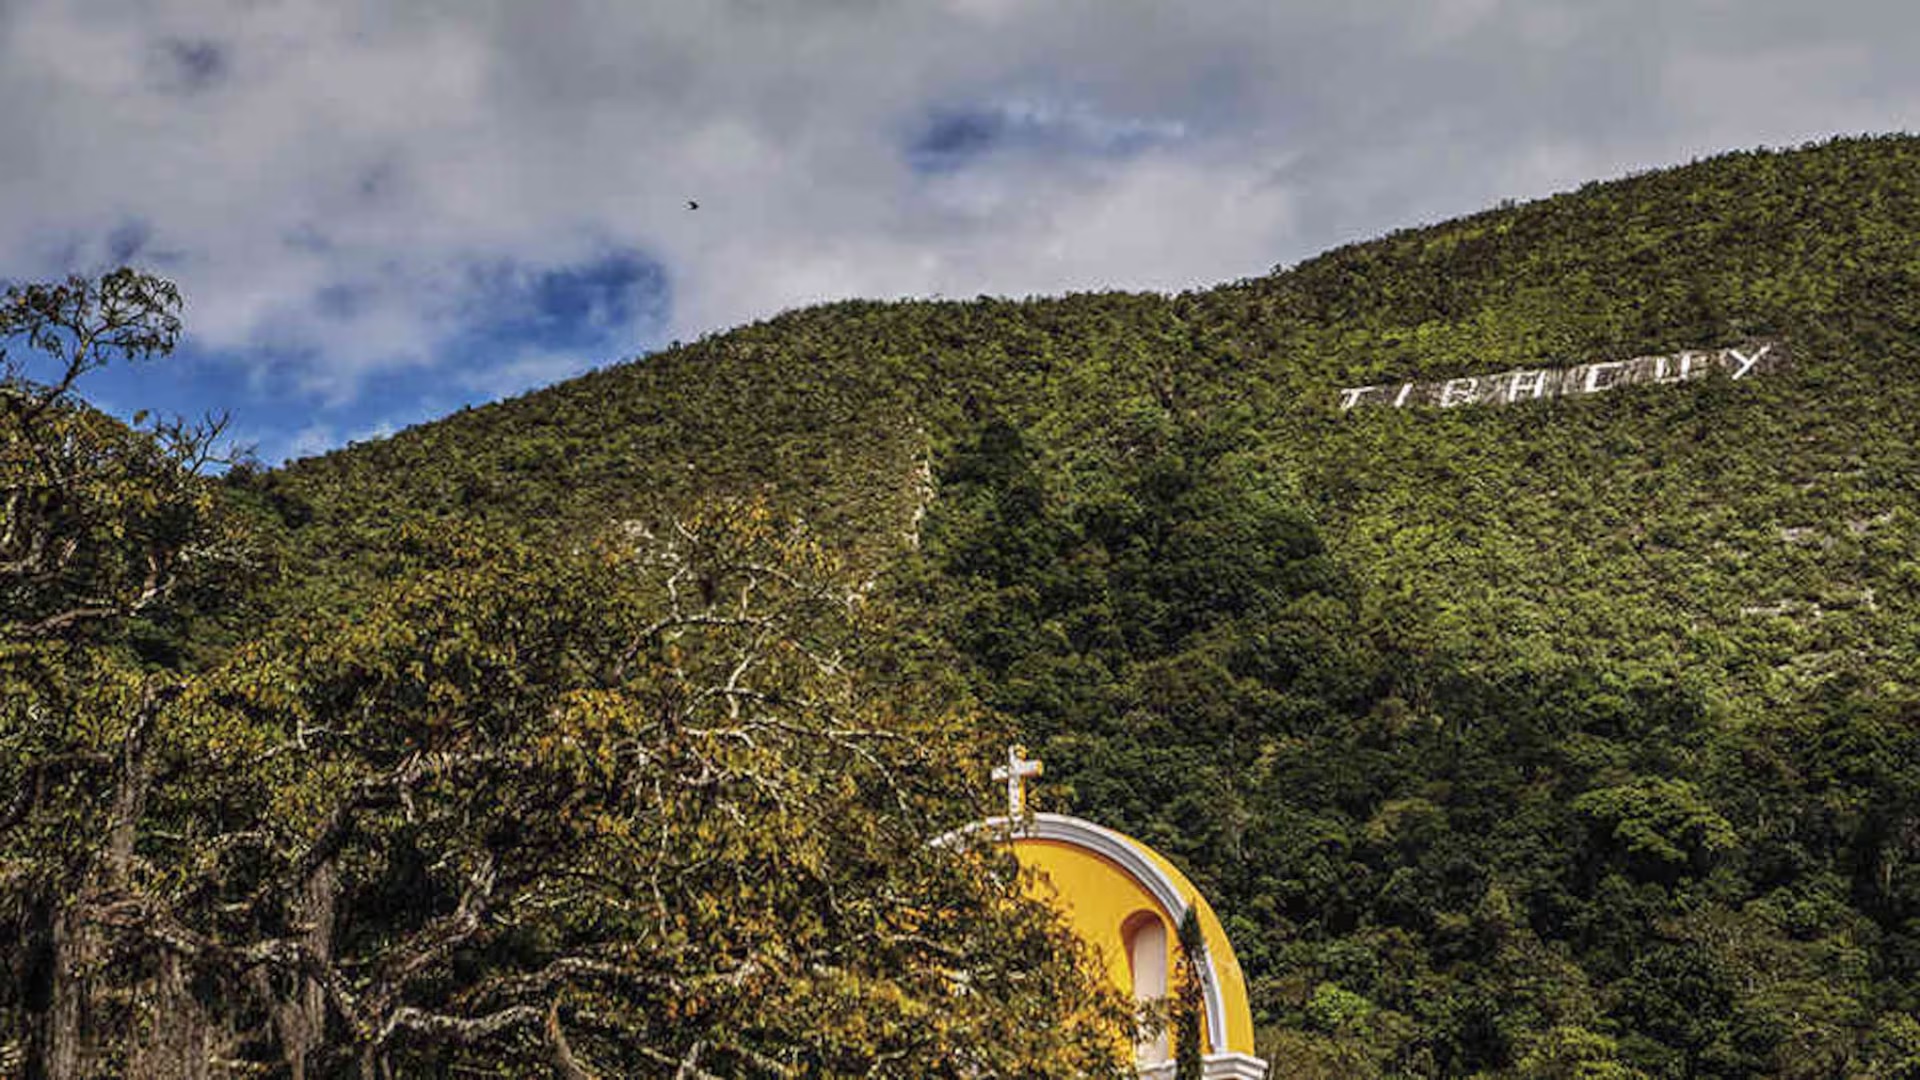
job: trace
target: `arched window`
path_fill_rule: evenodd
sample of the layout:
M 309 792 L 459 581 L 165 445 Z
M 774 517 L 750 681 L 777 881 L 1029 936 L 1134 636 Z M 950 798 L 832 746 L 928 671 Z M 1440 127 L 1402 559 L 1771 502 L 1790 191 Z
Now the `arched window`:
M 1168 934 L 1165 923 L 1155 911 L 1139 911 L 1128 917 L 1121 929 L 1128 960 L 1134 1001 L 1139 1005 L 1161 1002 L 1167 997 L 1169 973 Z M 1170 1060 L 1168 1032 L 1164 1029 L 1136 1044 L 1136 1060 L 1141 1065 L 1156 1064 Z

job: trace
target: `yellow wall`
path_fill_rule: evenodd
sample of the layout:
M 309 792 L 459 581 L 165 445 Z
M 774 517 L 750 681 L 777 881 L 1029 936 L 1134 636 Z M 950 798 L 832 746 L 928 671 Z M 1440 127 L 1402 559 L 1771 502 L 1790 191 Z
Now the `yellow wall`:
M 1022 865 L 1038 870 L 1052 887 L 1038 886 L 1041 896 L 1058 904 L 1077 933 L 1097 949 L 1115 986 L 1132 997 L 1130 966 L 1121 932 L 1129 916 L 1142 910 L 1156 912 L 1166 925 L 1169 954 L 1176 948 L 1177 919 L 1156 901 L 1150 891 L 1113 861 L 1083 847 L 1062 841 L 1022 837 L 1013 840 L 1014 855 Z M 1231 1051 L 1253 1053 L 1252 1025 L 1244 979 L 1225 932 L 1210 906 L 1181 872 L 1150 847 L 1125 838 L 1172 880 L 1180 894 L 1199 907 L 1200 925 L 1220 987 L 1227 1027 L 1224 1047 L 1207 1031 L 1207 1052 Z M 1167 970 L 1174 971 L 1171 954 Z

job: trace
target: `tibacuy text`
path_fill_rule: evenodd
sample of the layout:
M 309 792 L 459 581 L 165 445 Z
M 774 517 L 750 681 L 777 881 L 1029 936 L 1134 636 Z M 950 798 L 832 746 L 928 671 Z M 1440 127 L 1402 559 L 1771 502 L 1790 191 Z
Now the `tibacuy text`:
M 1468 405 L 1503 405 L 1536 400 L 1592 394 L 1627 385 L 1679 383 L 1706 379 L 1718 370 L 1734 381 L 1778 370 L 1790 364 L 1790 355 L 1784 341 L 1755 341 L 1742 346 L 1592 363 L 1566 368 L 1517 369 L 1490 375 L 1456 378 L 1435 382 L 1408 382 L 1341 389 L 1340 410 L 1371 406 L 1398 408 L 1416 406 L 1450 408 Z

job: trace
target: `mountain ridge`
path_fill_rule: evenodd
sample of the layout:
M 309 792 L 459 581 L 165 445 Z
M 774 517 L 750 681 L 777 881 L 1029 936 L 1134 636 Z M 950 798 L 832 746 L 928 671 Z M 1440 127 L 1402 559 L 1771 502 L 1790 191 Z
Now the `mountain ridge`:
M 1036 300 L 843 302 L 799 310 L 232 485 L 279 508 L 313 597 L 351 594 L 355 561 L 395 520 L 471 519 L 547 541 L 622 518 L 662 521 L 712 498 L 755 498 L 802 520 L 901 603 L 927 651 L 900 679 L 946 679 L 1050 761 L 1044 798 L 1127 828 L 1179 859 L 1223 911 L 1252 981 L 1265 1054 L 1307 1075 L 1431 1074 L 1604 1075 L 1898 1075 L 1920 1043 L 1897 1019 L 1920 1007 L 1920 783 L 1911 766 L 1920 700 L 1920 388 L 1920 138 L 1889 136 L 1719 157 L 1341 247 L 1270 274 L 1183 294 L 1094 293 Z M 1339 410 L 1340 388 L 1609 361 L 1761 339 L 1789 342 L 1795 364 L 1762 379 L 1641 387 L 1499 409 Z

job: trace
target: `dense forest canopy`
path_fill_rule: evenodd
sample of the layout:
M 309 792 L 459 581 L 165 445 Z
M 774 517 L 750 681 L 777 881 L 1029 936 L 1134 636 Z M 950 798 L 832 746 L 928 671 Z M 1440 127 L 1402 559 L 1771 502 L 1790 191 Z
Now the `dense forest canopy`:
M 621 832 L 673 814 L 594 793 L 593 739 L 646 747 L 646 768 L 700 767 L 684 728 L 647 726 L 689 705 L 671 689 L 699 672 L 621 645 L 688 597 L 719 604 L 732 588 L 678 591 L 663 584 L 718 519 L 730 544 L 775 546 L 792 582 L 836 582 L 848 604 L 812 609 L 808 588 L 781 594 L 809 612 L 785 636 L 863 642 L 829 672 L 787 656 L 801 731 L 840 731 L 821 703 L 878 714 L 916 749 L 882 761 L 928 829 L 978 813 L 989 746 L 1016 735 L 1049 764 L 1038 803 L 1123 827 L 1172 855 L 1214 900 L 1251 981 L 1262 1052 L 1285 1076 L 1915 1077 L 1920 1058 L 1920 388 L 1920 139 L 1893 137 L 1730 155 L 1342 248 L 1290 268 L 1199 293 L 828 305 L 794 312 L 281 470 L 234 469 L 218 487 L 223 526 L 250 536 L 257 581 L 187 606 L 166 630 L 185 647 L 89 651 L 128 680 L 189 679 L 174 701 L 242 761 L 306 724 L 328 731 L 310 777 L 249 763 L 213 778 L 181 765 L 179 793 L 222 791 L 227 824 L 273 808 L 288 831 L 245 864 L 272 903 L 217 931 L 279 941 L 307 886 L 301 843 L 326 835 L 323 791 L 394 776 L 412 745 L 486 756 L 504 800 L 476 819 L 450 773 L 427 806 L 385 801 L 336 869 L 367 921 L 339 920 L 342 990 L 387 1002 L 389 1026 L 361 1043 L 391 1054 L 504 1054 L 493 1031 L 437 1040 L 410 1019 L 511 1009 L 498 980 L 534 977 L 584 939 L 657 955 L 663 940 L 593 915 L 609 895 L 583 887 L 551 921 L 473 915 L 480 940 L 432 978 L 390 985 L 392 960 L 465 910 L 481 859 L 530 858 L 514 888 L 547 889 L 559 865 L 621 866 Z M 724 1075 L 802 1063 L 832 1073 L 894 1044 L 810 1046 L 730 998 L 659 1033 L 585 1001 L 639 993 L 602 981 L 525 1002 L 527 1060 L 677 1058 L 703 1040 Z M 1498 408 L 1341 411 L 1339 389 L 1726 347 L 1764 338 L 1791 346 L 1790 369 Z M 809 822 L 893 820 L 873 775 L 848 792 L 821 778 L 851 764 L 829 740 L 819 748 L 762 748 L 808 787 L 805 807 L 737 803 L 750 825 L 707 838 L 726 859 L 807 859 Z M 950 881 L 908 851 L 919 831 L 876 823 L 818 854 L 949 899 L 957 935 L 1049 933 L 983 877 Z M 186 900 L 243 878 L 187 870 L 182 808 L 154 795 L 144 865 Z M 338 1039 L 351 1010 L 283 990 L 222 1023 L 283 1048 L 301 1020 Z M 986 1008 L 939 1037 L 960 1048 L 1010 1015 Z M 751 910 L 782 924 L 808 897 L 766 895 Z M 839 1008 L 881 1009 L 862 967 Z M 699 637 L 715 672 L 748 643 Z M 547 831 L 501 845 L 492 831 L 522 817 Z M 825 949 L 846 926 L 827 919 L 795 931 Z M 995 1008 L 1054 1008 L 1007 985 Z M 587 820 L 538 802 L 577 789 Z M 135 687 L 101 711 L 142 716 Z M 87 753 L 121 738 L 103 719 Z M 933 960 L 905 948 L 903 979 Z M 717 923 L 714 957 L 740 945 Z

